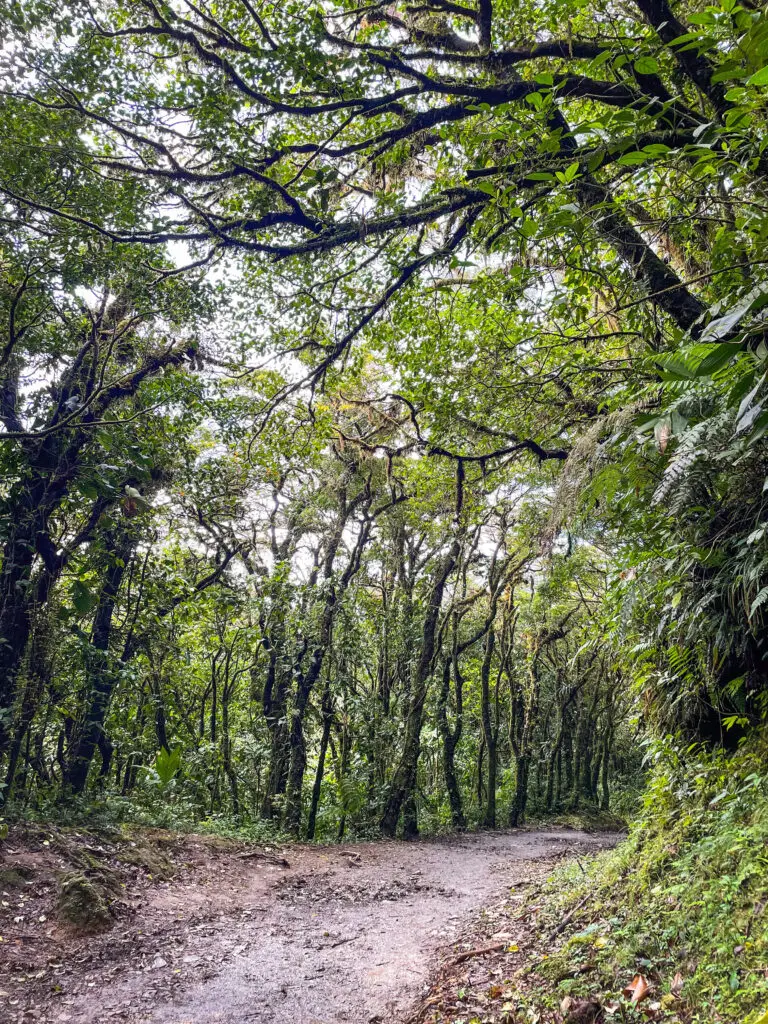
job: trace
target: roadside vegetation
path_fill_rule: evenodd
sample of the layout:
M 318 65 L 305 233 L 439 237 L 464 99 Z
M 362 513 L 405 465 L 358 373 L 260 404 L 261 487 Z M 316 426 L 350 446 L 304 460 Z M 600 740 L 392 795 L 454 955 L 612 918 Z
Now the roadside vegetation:
M 586 1024 L 599 1021 L 740 1022 L 755 1024 L 764 1021 L 768 995 L 765 967 L 768 939 L 764 911 L 768 898 L 766 863 L 768 817 L 764 738 L 730 756 L 680 749 L 668 743 L 655 745 L 643 809 L 631 826 L 629 837 L 616 848 L 592 858 L 578 857 L 532 888 L 525 885 L 512 890 L 512 900 L 481 915 L 462 949 L 487 950 L 469 971 L 452 950 L 415 1019 L 427 1021 L 564 1021 Z

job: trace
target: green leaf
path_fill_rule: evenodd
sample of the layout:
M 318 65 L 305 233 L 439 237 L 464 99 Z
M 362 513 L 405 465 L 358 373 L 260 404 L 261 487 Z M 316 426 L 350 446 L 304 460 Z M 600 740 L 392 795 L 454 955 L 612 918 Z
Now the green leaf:
M 167 751 L 164 747 L 159 751 L 156 758 L 154 768 L 162 784 L 166 786 L 170 783 L 178 771 L 181 765 L 181 747 L 177 746 L 171 751 Z
M 93 608 L 97 601 L 97 598 L 82 581 L 76 580 L 73 585 L 72 602 L 75 609 L 81 615 L 85 615 Z
M 750 607 L 749 616 L 750 620 L 752 618 L 756 610 L 763 605 L 768 598 L 768 587 L 763 587 L 759 592 L 753 601 Z
M 654 58 L 645 56 L 637 59 L 633 65 L 635 70 L 638 74 L 645 75 L 656 74 L 659 70 L 659 64 Z
M 578 161 L 573 161 L 575 162 L 571 163 L 564 173 L 565 179 L 567 183 L 574 179 L 577 174 L 579 170 L 579 165 Z
M 736 434 L 742 433 L 751 427 L 759 417 L 763 410 L 763 402 L 761 401 L 746 409 L 739 417 L 736 424 Z M 757 426 L 764 427 L 765 423 L 761 423 Z M 752 440 L 758 439 L 753 436 Z
M 612 57 L 612 50 L 604 50 L 595 57 L 590 63 L 590 67 L 596 68 L 600 66 Z
M 742 400 L 738 409 L 736 417 L 737 421 L 741 420 L 750 408 L 755 397 L 766 378 L 764 374 L 758 381 L 756 385 L 745 396 Z
M 743 346 L 729 342 L 724 342 L 710 346 L 711 350 L 705 355 L 693 372 L 693 376 L 698 378 L 711 375 L 724 367 L 740 354 Z
M 767 65 L 761 69 L 750 77 L 747 81 L 747 85 L 761 86 L 768 85 L 768 65 Z
M 713 320 L 709 323 L 700 336 L 700 341 L 711 341 L 718 340 L 728 335 L 755 305 L 764 292 L 762 286 L 750 290 L 724 315 Z
M 649 158 L 648 154 L 638 151 L 631 151 L 622 155 L 617 162 L 618 163 L 625 166 L 645 163 Z

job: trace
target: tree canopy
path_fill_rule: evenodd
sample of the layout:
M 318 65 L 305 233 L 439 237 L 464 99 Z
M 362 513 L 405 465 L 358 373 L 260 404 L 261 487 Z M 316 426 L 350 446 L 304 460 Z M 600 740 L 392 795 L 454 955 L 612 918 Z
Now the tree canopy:
M 1 207 L 0 482 L 0 760 L 6 805 L 97 799 L 121 812 L 233 818 L 312 837 L 373 829 L 412 835 L 422 826 L 520 824 L 526 813 L 594 803 L 607 810 L 636 784 L 644 738 L 674 734 L 686 743 L 733 744 L 766 716 L 765 610 L 768 593 L 766 310 L 768 20 L 758 4 L 595 0 L 277 4 L 244 0 L 114 0 L 100 5 L 0 4 L 6 39 L 0 52 Z

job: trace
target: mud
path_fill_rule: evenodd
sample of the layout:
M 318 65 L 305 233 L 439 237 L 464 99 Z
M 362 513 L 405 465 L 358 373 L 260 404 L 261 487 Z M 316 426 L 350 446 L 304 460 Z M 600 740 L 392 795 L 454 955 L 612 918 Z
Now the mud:
M 173 879 L 143 890 L 111 933 L 77 938 L 48 931 L 52 946 L 38 964 L 31 949 L 26 969 L 16 960 L 10 982 L 1 981 L 0 1020 L 16 1023 L 64 1024 L 331 1024 L 404 1020 L 425 989 L 439 949 L 458 941 L 474 916 L 507 894 L 510 886 L 544 874 L 556 859 L 613 845 L 617 835 L 552 830 L 478 834 L 408 844 L 376 842 L 340 847 L 288 847 L 264 856 L 221 851 L 199 858 Z

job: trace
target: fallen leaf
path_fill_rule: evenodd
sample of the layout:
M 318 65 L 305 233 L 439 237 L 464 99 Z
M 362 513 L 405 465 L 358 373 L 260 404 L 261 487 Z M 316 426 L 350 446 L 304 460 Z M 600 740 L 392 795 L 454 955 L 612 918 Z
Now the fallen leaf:
M 684 983 L 682 973 L 678 972 L 675 975 L 671 984 L 671 992 L 674 996 L 679 997 L 682 991 Z
M 650 993 L 650 986 L 646 978 L 640 974 L 636 974 L 632 981 L 623 991 L 625 997 L 631 999 L 632 1003 L 636 1004 L 647 998 Z

